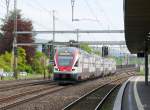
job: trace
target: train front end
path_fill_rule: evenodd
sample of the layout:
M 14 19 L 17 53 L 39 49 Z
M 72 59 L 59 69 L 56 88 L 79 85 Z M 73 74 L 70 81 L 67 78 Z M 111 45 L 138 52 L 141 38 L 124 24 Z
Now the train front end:
M 76 63 L 78 59 L 78 52 L 77 48 L 69 47 L 60 47 L 62 48 L 57 48 L 55 53 L 54 60 L 54 70 L 53 68 L 54 78 L 53 76 L 54 81 L 56 81 L 60 83 L 71 83 L 76 82 L 78 78 L 78 74 L 77 67 L 75 67 Z

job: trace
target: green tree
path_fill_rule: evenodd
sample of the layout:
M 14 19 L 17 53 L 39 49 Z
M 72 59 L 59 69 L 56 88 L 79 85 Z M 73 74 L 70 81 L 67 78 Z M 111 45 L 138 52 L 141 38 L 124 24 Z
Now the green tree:
M 0 68 L 3 68 L 5 72 L 6 71 L 11 71 L 11 53 L 8 53 L 6 50 L 5 54 L 1 55 L 0 58 Z
M 45 64 L 47 60 L 47 58 L 45 54 L 41 52 L 36 52 L 35 57 L 34 55 L 32 67 L 33 69 L 36 73 L 40 73 L 40 74 L 45 72 L 46 70 L 47 72 L 47 65 Z
M 86 43 L 82 44 L 80 46 L 81 49 L 89 53 L 93 53 L 97 55 L 101 55 L 100 51 L 94 50 Z
M 26 65 L 26 54 L 24 49 L 19 47 L 17 50 L 19 51 L 17 51 L 18 53 L 18 63 L 17 61 L 18 65 L 18 68 L 16 68 L 20 71 L 25 71 Z
M 92 53 L 92 49 L 93 48 L 89 47 L 90 46 L 86 43 L 82 44 L 80 46 L 81 49 L 89 53 Z
M 11 13 L 10 11 L 8 18 L 7 23 L 5 19 L 3 21 L 3 25 L 1 26 L 2 36 L 4 37 L 1 37 L 0 42 L 0 54 L 4 54 L 5 52 L 6 51 L 11 52 L 13 47 L 13 41 L 14 33 L 13 35 L 14 27 L 14 17 L 16 13 L 12 11 Z M 17 30 L 20 31 L 32 31 L 33 29 L 32 21 L 31 21 L 28 19 L 23 18 L 21 14 L 21 11 L 19 10 L 17 10 Z M 32 35 L 30 34 L 19 34 L 17 38 L 17 42 L 20 43 L 33 43 L 34 41 L 34 39 Z M 35 47 L 31 46 L 22 46 L 26 51 L 26 56 L 27 62 L 31 64 L 31 60 L 35 53 Z
M 17 66 L 18 71 L 25 71 L 29 73 L 32 73 L 32 69 L 30 65 L 27 64 L 26 57 L 26 53 L 24 49 L 20 47 L 16 50 L 19 50 L 17 51 L 18 55 L 18 61 L 17 59 L 18 68 Z M 0 57 L 0 68 L 5 69 L 3 70 L 9 72 L 12 71 L 12 67 L 11 69 L 12 65 L 12 54 L 13 53 L 9 52 L 6 51 L 4 55 L 3 53 Z
M 101 52 L 96 50 L 94 50 L 93 53 L 97 55 L 101 55 Z
M 17 62 L 17 69 L 20 73 L 20 71 L 25 71 L 29 73 L 32 73 L 32 69 L 30 65 L 27 64 L 26 57 L 26 53 L 24 49 L 20 47 L 18 47 L 17 52 L 18 57 Z M 11 67 L 12 53 L 5 52 L 5 54 L 0 56 L 4 59 L 4 65 L 5 63 L 4 70 L 6 71 L 5 67 L 6 69 L 5 65 L 6 66 L 10 68 L 9 71 L 13 69 Z

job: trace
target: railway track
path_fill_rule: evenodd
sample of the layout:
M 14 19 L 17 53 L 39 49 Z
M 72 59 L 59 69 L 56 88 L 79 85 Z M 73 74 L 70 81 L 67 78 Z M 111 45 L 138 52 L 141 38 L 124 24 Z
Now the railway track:
M 124 78 L 120 78 L 113 81 L 111 81 L 105 84 L 101 85 L 95 89 L 94 89 L 91 91 L 85 94 L 73 102 L 68 105 L 64 108 L 62 109 L 65 110 L 99 110 L 102 106 L 103 104 L 109 96 L 111 94 L 112 94 L 115 89 L 119 86 L 120 86 L 121 83 L 129 77 L 122 77 Z
M 59 86 L 55 84 L 56 85 L 52 85 L 48 87 L 38 89 L 34 90 L 27 91 L 20 93 L 10 96 L 2 98 L 0 98 L 0 110 L 2 109 L 3 110 L 8 109 L 17 105 L 30 101 L 37 98 L 41 97 L 45 95 L 47 95 L 54 92 L 61 90 L 65 88 L 64 86 Z
M 51 80 L 47 78 L 48 79 L 38 78 L 36 79 L 24 79 L 10 80 L 5 81 L 7 80 L 0 80 L 0 88 L 4 86 L 5 85 L 6 86 L 18 84 L 30 83 L 42 81 L 40 82 L 45 81 Z
M 10 96 L 2 98 L 0 98 L 0 109 L 5 110 L 5 109 L 9 109 L 18 105 L 21 105 L 22 104 L 30 101 L 44 96 L 55 92 L 60 91 L 68 87 L 69 86 L 65 87 L 67 86 L 59 86 L 55 84 L 51 84 L 49 87 L 45 87 L 40 89 L 32 90 L 20 93 Z M 103 84 L 103 88 L 105 86 L 106 89 L 108 85 L 108 90 L 110 86 L 111 88 L 115 86 L 111 86 L 108 84 L 104 85 Z M 48 82 L 42 82 L 43 84 Z M 68 110 L 68 106 L 67 108 L 64 109 Z M 39 85 L 37 84 L 36 83 L 35 81 L 35 84 L 36 85 Z M 84 110 L 88 110 L 87 108 Z M 89 97 L 93 100 L 92 98 L 94 98 Z M 112 83 L 112 82 L 113 81 L 109 82 Z M 31 84 L 31 85 L 35 86 L 32 84 Z M 30 87 L 30 84 L 29 85 Z M 111 92 L 110 93 L 111 95 Z
M 0 82 L 4 85 L 0 85 L 0 92 L 7 91 L 9 90 L 21 88 L 29 86 L 37 85 L 49 83 L 50 83 L 54 82 L 50 80 L 43 80 L 37 81 L 39 80 L 28 82 L 19 82 L 21 81 L 20 79 L 18 84 L 18 82 L 14 83 L 16 82 L 10 83 L 12 82 L 9 83 L 8 81 L 5 86 L 5 82 Z M 133 69 L 131 70 L 125 70 L 129 72 L 132 71 L 133 71 Z M 118 72 L 123 72 L 119 70 Z
M 19 83 L 6 85 L 0 86 L 0 92 L 2 92 L 15 89 L 22 88 L 24 87 L 38 85 L 45 84 L 49 83 L 47 84 L 51 83 L 55 83 L 52 81 L 47 80 L 43 80 L 41 81 L 36 81 L 23 83 Z

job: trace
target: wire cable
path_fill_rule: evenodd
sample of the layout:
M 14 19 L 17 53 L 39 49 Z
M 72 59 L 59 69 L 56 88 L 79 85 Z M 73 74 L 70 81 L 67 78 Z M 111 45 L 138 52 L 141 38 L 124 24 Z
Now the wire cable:
M 30 2 L 26 2 L 26 3 L 29 8 L 34 8 L 37 12 L 37 10 L 42 11 L 43 11 L 41 8 L 37 7 Z M 42 28 L 46 28 L 48 27 L 44 25 L 34 20 L 33 19 L 33 23 Z
M 105 11 L 99 1 L 100 0 L 95 0 L 95 3 L 98 8 L 100 13 L 102 12 L 104 16 L 104 20 L 106 17 L 106 19 L 108 23 L 108 28 L 109 30 L 111 25 L 112 27 L 112 23 Z
M 37 7 L 30 2 L 32 1 L 28 2 L 24 2 L 28 5 L 27 6 L 31 8 L 31 7 L 35 9 L 36 11 L 39 10 L 39 11 L 43 11 L 41 8 Z
M 35 3 L 40 6 L 43 10 L 49 13 L 50 13 L 50 11 L 41 5 L 41 3 L 37 0 L 36 1 Z
M 6 9 L 6 6 L 4 2 L 0 2 L 0 5 L 4 8 Z
M 95 14 L 92 8 L 89 4 L 87 0 L 84 0 L 86 4 L 89 9 L 89 10 L 99 25 L 100 26 L 102 26 L 102 24 L 99 20 L 98 18 Z
M 6 8 L 6 3 L 2 0 L 1 0 L 1 4 L 3 4 Z
M 36 21 L 33 21 L 34 24 L 42 28 L 48 28 L 46 26 Z
M 50 14 L 52 12 L 50 11 L 41 5 L 41 3 L 37 0 L 36 1 L 35 3 L 43 9 L 44 11 L 51 15 L 53 14 Z M 56 19 L 62 23 L 62 21 L 64 25 L 65 23 L 66 27 L 68 27 L 71 28 L 69 27 L 73 28 L 73 26 L 72 26 L 68 23 L 65 21 L 61 19 Z M 60 13 L 59 14 L 60 16 Z
M 62 18 L 62 16 L 60 13 L 57 13 L 59 17 L 60 15 L 61 17 L 57 19 L 59 20 L 57 21 L 59 21 L 65 25 L 66 25 L 66 27 L 75 29 L 73 25 L 72 24 L 68 24 L 70 23 L 62 19 L 59 19 Z

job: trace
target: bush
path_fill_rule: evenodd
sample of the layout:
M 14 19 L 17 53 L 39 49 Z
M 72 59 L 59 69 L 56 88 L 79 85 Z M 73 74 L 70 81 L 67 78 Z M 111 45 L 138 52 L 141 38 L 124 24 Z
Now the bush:
M 32 68 L 34 71 L 35 72 L 39 74 L 41 74 L 45 72 L 43 71 L 47 71 L 48 68 L 47 68 L 46 64 L 47 58 L 45 54 L 41 52 L 36 52 L 36 53 L 33 59 Z
M 25 70 L 27 73 L 31 73 L 32 75 L 33 72 L 32 67 L 30 65 L 26 65 Z
M 0 57 L 0 68 L 1 68 L 5 69 L 3 70 L 8 72 L 11 71 L 11 53 L 9 53 L 6 51 L 4 55 L 3 53 Z
M 48 71 L 49 73 L 53 73 L 53 66 L 54 65 L 50 64 L 48 66 Z

